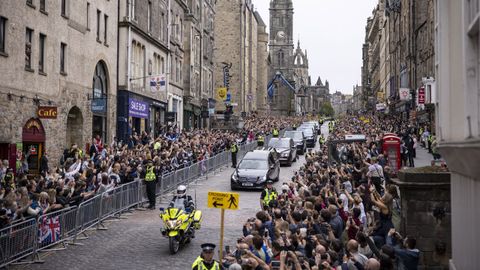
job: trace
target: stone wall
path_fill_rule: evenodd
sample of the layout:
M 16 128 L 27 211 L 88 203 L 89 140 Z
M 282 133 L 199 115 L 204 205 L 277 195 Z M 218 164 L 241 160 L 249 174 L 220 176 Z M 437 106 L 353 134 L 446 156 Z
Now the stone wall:
M 448 261 L 451 256 L 451 214 L 450 191 L 450 173 L 427 173 L 411 172 L 407 171 L 399 171 L 399 178 L 392 181 L 399 186 L 401 195 L 402 218 L 401 229 L 401 235 L 414 237 L 417 241 L 417 248 L 421 251 L 420 264 L 424 269 L 448 269 Z

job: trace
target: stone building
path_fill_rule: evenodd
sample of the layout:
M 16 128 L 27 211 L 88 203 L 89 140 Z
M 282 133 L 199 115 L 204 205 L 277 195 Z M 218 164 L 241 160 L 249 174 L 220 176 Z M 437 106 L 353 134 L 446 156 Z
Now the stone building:
M 184 37 L 184 52 L 183 75 L 184 101 L 184 128 L 207 128 L 209 124 L 207 112 L 212 105 L 213 89 L 213 73 L 214 23 L 216 11 L 216 5 L 214 0 L 189 0 L 187 4 L 188 8 L 185 16 Z
M 270 61 L 268 55 L 268 46 L 269 36 L 266 29 L 266 25 L 258 12 L 254 12 L 258 23 L 257 30 L 257 76 L 256 99 L 256 109 L 258 113 L 264 115 L 269 113 L 269 106 L 267 98 L 268 77 L 268 73 L 270 66 Z
M 165 124 L 166 113 L 168 110 L 167 91 L 170 95 L 174 94 L 167 82 L 167 74 L 169 70 L 169 42 L 171 38 L 174 45 L 178 35 L 173 30 L 170 36 L 168 27 L 172 14 L 168 12 L 168 4 L 162 1 L 155 1 L 139 0 L 133 1 L 121 0 L 119 12 L 118 63 L 118 119 L 117 134 L 120 140 L 126 141 L 129 136 L 135 133 L 139 134 L 144 131 L 151 132 L 156 136 L 160 133 Z M 151 87 L 149 83 L 157 78 L 164 81 L 166 87 Z M 176 73 L 172 73 L 173 80 L 174 82 Z M 174 67 L 177 62 L 173 61 Z M 172 79 L 168 80 L 172 83 Z
M 436 43 L 435 64 L 435 74 L 437 89 L 437 97 L 434 101 L 437 121 L 436 136 L 440 153 L 445 159 L 451 172 L 452 258 L 448 269 L 477 269 L 480 264 L 479 248 L 480 230 L 480 217 L 477 213 L 480 206 L 478 195 L 480 191 L 480 168 L 479 164 L 480 150 L 480 98 L 479 71 L 480 53 L 478 49 L 480 44 L 478 27 L 480 18 L 479 1 L 435 1 L 435 19 L 434 30 Z
M 313 110 L 312 102 L 313 98 L 313 91 L 307 91 L 307 89 L 311 84 L 309 75 L 308 70 L 309 68 L 307 51 L 303 52 L 303 51 L 300 47 L 300 41 L 298 41 L 296 49 L 293 56 L 293 74 L 295 83 L 296 93 L 294 98 L 295 100 L 295 111 L 296 115 L 303 115 L 312 112 Z
M 369 57 L 368 70 L 368 74 L 370 86 L 368 90 L 368 94 L 367 101 L 368 107 L 374 109 L 377 102 L 378 95 L 382 92 L 381 85 L 381 76 L 380 72 L 381 66 L 380 60 L 381 42 L 382 38 L 381 35 L 381 31 L 383 24 L 383 13 L 382 6 L 380 3 L 374 10 L 372 16 L 371 24 L 368 30 L 369 30 L 366 37 L 366 41 L 368 42 L 368 51 Z
M 271 60 L 271 67 L 269 73 L 269 78 L 274 78 L 277 73 L 281 74 L 286 80 L 292 83 L 294 82 L 293 67 L 294 55 L 293 30 L 293 4 L 291 0 L 274 0 L 270 2 L 270 33 L 269 52 Z M 291 115 L 295 113 L 295 94 L 292 89 L 280 83 L 276 83 L 275 91 L 270 99 L 270 109 L 272 114 L 279 115 Z
M 260 15 L 254 11 L 254 7 L 251 0 L 243 0 L 239 1 L 217 1 L 216 8 L 215 32 L 214 73 L 214 86 L 216 89 L 216 96 L 217 100 L 215 110 L 218 114 L 222 114 L 226 109 L 228 105 L 233 107 L 233 112 L 235 116 L 248 115 L 257 110 L 257 91 L 259 86 L 264 86 L 265 82 L 259 82 L 258 78 L 259 74 L 265 79 L 264 70 L 268 62 L 265 50 L 265 25 L 261 19 Z M 219 93 L 224 88 L 228 88 L 228 94 L 220 98 Z M 261 101 L 262 106 L 265 106 L 265 102 Z M 257 61 L 262 63 L 257 65 Z
M 317 114 L 322 112 L 322 108 L 325 103 L 330 103 L 329 84 L 330 83 L 326 80 L 324 84 L 319 76 L 317 82 L 313 85 L 309 85 L 306 92 L 308 97 L 307 101 L 307 105 L 305 107 L 307 113 Z M 310 77 L 308 82 L 311 82 Z
M 110 143 L 115 135 L 117 115 L 117 79 L 117 14 L 118 2 L 94 0 L 88 2 L 67 0 L 55 1 L 31 0 L 27 1 L 0 1 L 0 74 L 0 159 L 9 159 L 11 167 L 15 167 L 16 154 L 23 152 L 28 161 L 30 173 L 38 173 L 39 161 L 45 150 L 49 155 L 50 165 L 58 164 L 59 158 L 64 149 L 74 143 L 84 150 L 94 135 L 100 135 L 104 143 Z

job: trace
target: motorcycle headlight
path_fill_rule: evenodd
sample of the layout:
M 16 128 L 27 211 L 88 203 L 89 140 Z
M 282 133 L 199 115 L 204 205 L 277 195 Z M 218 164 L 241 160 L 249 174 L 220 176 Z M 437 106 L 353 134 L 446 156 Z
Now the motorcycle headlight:
M 175 228 L 177 221 L 175 220 L 170 220 L 168 221 L 167 222 L 167 227 L 171 228 Z

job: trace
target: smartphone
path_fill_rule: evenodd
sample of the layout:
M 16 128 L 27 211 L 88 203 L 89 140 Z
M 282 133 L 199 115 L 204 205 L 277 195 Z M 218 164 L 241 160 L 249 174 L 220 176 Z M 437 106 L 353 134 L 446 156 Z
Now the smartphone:
M 231 246 L 227 245 L 226 244 L 225 249 L 226 254 L 230 254 L 230 247 Z
M 264 237 L 268 237 L 269 235 L 269 234 L 268 230 L 265 230 Z
M 276 270 L 280 269 L 280 261 L 272 261 L 271 264 L 272 270 Z

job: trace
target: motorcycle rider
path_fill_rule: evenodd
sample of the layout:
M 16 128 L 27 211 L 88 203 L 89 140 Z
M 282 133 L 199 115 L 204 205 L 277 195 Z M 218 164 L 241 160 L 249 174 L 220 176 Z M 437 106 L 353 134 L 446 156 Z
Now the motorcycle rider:
M 216 246 L 213 244 L 209 243 L 205 243 L 201 245 L 202 251 L 201 255 L 197 257 L 197 258 L 192 265 L 192 270 L 219 270 L 223 269 L 223 268 L 220 263 L 214 260 L 213 261 L 214 250 Z
M 191 196 L 186 194 L 186 186 L 180 184 L 177 188 L 177 195 L 174 196 L 171 201 L 169 205 L 169 208 L 173 208 L 171 207 L 182 209 L 186 211 L 187 212 L 192 212 L 195 208 L 195 204 Z

